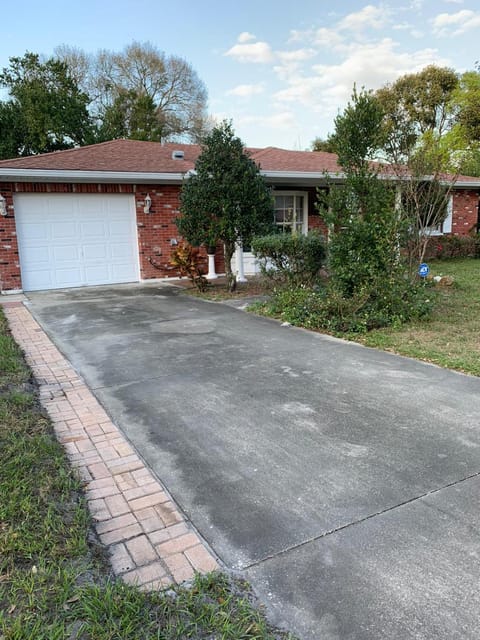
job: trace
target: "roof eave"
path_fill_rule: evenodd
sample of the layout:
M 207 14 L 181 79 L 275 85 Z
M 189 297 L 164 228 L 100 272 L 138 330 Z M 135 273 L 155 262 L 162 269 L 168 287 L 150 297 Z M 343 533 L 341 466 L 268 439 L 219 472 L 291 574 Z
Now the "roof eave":
M 136 183 L 159 184 L 182 184 L 185 173 L 149 172 L 124 172 L 102 171 L 70 170 L 38 169 L 26 169 L 4 168 L 0 168 L 0 180 L 4 181 L 27 182 L 62 182 L 85 183 Z
M 265 178 L 267 183 L 273 184 L 278 183 L 288 186 L 317 186 L 329 182 L 342 181 L 345 177 L 343 173 L 337 172 L 305 172 L 283 171 L 261 170 L 260 172 Z

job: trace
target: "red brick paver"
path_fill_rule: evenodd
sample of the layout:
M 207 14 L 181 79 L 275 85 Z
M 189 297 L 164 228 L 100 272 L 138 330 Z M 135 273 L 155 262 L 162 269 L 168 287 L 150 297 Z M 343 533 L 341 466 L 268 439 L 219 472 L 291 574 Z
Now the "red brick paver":
M 111 420 L 82 379 L 49 339 L 22 302 L 9 302 L 0 300 L 14 337 L 22 349 L 40 387 L 40 400 L 51 417 L 57 437 L 63 445 L 72 464 L 85 484 L 86 498 L 101 541 L 109 547 L 113 571 L 128 583 L 137 584 L 144 589 L 158 589 L 193 578 L 194 571 L 207 572 L 218 568 L 218 564 L 211 553 L 174 504 L 165 489 L 143 462 L 118 428 Z

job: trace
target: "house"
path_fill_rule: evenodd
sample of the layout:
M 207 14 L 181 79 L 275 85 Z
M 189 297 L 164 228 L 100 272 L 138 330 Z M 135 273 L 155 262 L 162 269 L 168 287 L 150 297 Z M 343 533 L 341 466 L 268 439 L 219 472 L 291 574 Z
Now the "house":
M 0 289 L 4 292 L 36 290 L 132 282 L 175 276 L 169 264 L 170 252 L 181 240 L 174 221 L 179 214 L 179 194 L 182 183 L 194 168 L 200 149 L 197 145 L 167 144 L 129 140 L 117 140 L 74 149 L 22 158 L 0 161 Z M 342 180 L 334 153 L 291 151 L 269 147 L 264 149 L 249 149 L 252 158 L 259 164 L 267 182 L 274 188 L 275 222 L 287 232 L 294 228 L 303 231 L 324 227 L 315 209 L 316 188 L 326 184 L 326 178 Z M 439 232 L 465 236 L 478 225 L 479 178 L 460 177 L 455 186 L 448 215 Z M 254 258 L 247 252 L 243 257 L 246 273 L 255 272 Z M 217 273 L 224 270 L 222 251 L 217 250 L 215 260 Z M 242 260 L 240 251 L 236 260 Z

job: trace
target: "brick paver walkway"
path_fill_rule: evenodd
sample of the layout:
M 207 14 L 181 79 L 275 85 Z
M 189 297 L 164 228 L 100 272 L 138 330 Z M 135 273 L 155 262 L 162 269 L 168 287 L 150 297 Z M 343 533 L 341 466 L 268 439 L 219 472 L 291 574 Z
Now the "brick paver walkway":
M 114 424 L 81 378 L 53 344 L 21 301 L 0 300 L 14 337 L 22 349 L 40 387 L 40 399 L 52 419 L 56 435 L 65 448 L 71 462 L 85 483 L 86 497 L 100 540 L 109 548 L 113 570 L 126 582 L 137 584 L 145 589 L 163 588 L 174 582 L 180 583 L 193 577 L 194 571 L 205 572 L 218 568 L 217 562 L 196 533 L 185 520 L 160 483 L 146 466 L 120 431 Z

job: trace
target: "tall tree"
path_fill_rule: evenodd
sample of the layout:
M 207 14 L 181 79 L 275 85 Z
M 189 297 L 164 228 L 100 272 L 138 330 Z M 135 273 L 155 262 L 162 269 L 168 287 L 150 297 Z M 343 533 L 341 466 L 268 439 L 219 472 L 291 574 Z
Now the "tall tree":
M 458 85 L 458 74 L 451 69 L 432 65 L 415 74 L 407 74 L 378 90 L 376 95 L 385 113 L 384 125 L 387 134 L 386 151 L 389 158 L 396 162 L 405 162 L 421 144 L 421 139 L 426 134 L 439 140 L 451 127 L 455 120 L 456 114 L 452 104 L 452 96 Z
M 408 237 L 405 242 L 408 250 L 410 274 L 415 275 L 419 263 L 423 260 L 431 239 L 431 232 L 439 228 L 446 217 L 450 194 L 458 175 L 458 158 L 455 159 L 452 144 L 455 129 L 458 125 L 460 105 L 454 99 L 459 89 L 459 76 L 453 69 L 437 67 L 432 65 L 417 73 L 404 75 L 391 85 L 387 85 L 376 92 L 376 97 L 384 111 L 385 142 L 383 152 L 385 159 L 391 163 L 392 171 L 397 178 L 399 196 L 397 204 L 399 211 L 407 221 Z
M 379 177 L 380 166 L 371 163 L 383 141 L 383 111 L 373 94 L 362 89 L 359 93 L 354 87 L 352 99 L 343 112 L 335 118 L 335 136 L 339 163 L 345 174 L 344 184 L 332 184 L 321 212 L 330 229 L 329 242 L 329 263 L 332 274 L 332 281 L 343 296 L 350 297 L 364 293 L 372 298 L 385 295 L 385 287 L 398 273 L 398 241 L 400 220 L 394 209 L 394 190 L 389 182 Z
M 189 63 L 177 56 L 168 56 L 150 43 L 133 42 L 120 52 L 103 50 L 90 56 L 80 50 L 63 45 L 56 49 L 57 56 L 72 67 L 72 73 L 91 97 L 90 110 L 99 123 L 100 137 L 127 137 L 162 141 L 170 139 L 182 139 L 197 142 L 207 129 L 208 121 L 206 113 L 207 93 L 205 86 Z M 144 121 L 142 127 L 137 126 L 138 117 Z
M 0 153 L 2 157 L 11 157 L 17 155 L 28 155 L 68 148 L 85 143 L 91 139 L 92 133 L 91 121 L 87 110 L 88 96 L 80 90 L 70 74 L 66 63 L 52 58 L 42 62 L 37 54 L 27 53 L 22 57 L 10 57 L 10 65 L 0 73 L 0 85 L 8 89 L 9 99 L 0 104 Z
M 209 133 L 205 138 L 202 145 L 202 151 L 196 162 L 195 173 L 184 184 L 181 192 L 180 217 L 176 222 L 180 233 L 193 245 L 215 245 L 218 240 L 224 243 L 225 267 L 229 286 L 233 291 L 236 281 L 230 266 L 236 243 L 249 244 L 254 234 L 260 234 L 270 231 L 273 225 L 273 200 L 269 189 L 260 173 L 258 165 L 249 157 L 242 142 L 235 134 L 230 123 L 224 122 Z

